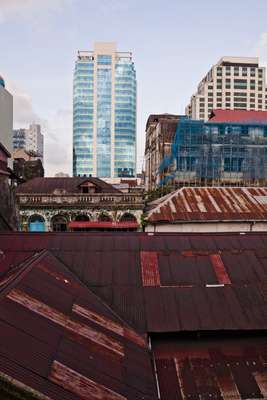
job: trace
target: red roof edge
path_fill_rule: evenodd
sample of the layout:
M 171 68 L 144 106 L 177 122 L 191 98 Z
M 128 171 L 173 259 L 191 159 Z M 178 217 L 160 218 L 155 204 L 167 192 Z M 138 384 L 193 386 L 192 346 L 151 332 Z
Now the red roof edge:
M 267 111 L 255 110 L 235 110 L 213 109 L 210 115 L 208 122 L 231 122 L 250 123 L 254 123 L 267 124 Z
M 101 221 L 70 221 L 68 225 L 69 228 L 101 228 L 105 229 L 109 228 L 114 229 L 135 229 L 139 227 L 139 224 L 136 222 L 126 222 L 128 221 L 122 222 Z

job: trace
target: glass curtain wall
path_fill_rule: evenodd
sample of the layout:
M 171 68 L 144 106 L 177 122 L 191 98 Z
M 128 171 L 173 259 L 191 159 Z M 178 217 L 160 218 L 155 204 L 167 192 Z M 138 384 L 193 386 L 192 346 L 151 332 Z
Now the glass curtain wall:
M 111 176 L 111 117 L 112 95 L 112 72 L 111 68 L 98 68 L 97 73 L 97 177 L 107 177 Z M 102 56 L 98 64 L 106 64 L 109 62 L 111 65 L 111 56 L 109 60 L 108 56 Z
M 73 96 L 73 176 L 80 176 L 93 174 L 93 92 L 94 84 L 93 80 L 94 74 L 94 65 L 92 60 L 88 59 L 78 59 L 75 66 Z
M 118 57 L 115 68 L 115 158 L 114 173 L 115 177 L 130 177 L 135 176 L 136 172 L 135 168 L 136 166 L 136 74 L 133 63 L 129 57 Z

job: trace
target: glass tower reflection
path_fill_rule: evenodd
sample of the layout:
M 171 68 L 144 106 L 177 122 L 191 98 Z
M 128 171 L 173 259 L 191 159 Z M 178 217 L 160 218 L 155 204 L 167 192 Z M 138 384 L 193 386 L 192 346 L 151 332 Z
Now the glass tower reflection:
M 91 175 L 105 178 L 134 177 L 136 173 L 136 74 L 131 53 L 125 53 L 117 52 L 114 43 L 96 43 L 93 52 L 78 52 L 78 57 L 75 65 L 73 99 L 73 176 L 87 176 Z

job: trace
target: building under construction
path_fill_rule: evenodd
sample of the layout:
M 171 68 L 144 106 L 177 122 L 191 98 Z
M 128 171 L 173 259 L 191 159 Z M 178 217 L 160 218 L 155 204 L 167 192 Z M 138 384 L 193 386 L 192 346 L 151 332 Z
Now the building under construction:
M 177 186 L 196 185 L 223 185 L 258 186 L 267 184 L 267 112 L 252 111 L 214 110 L 208 122 L 183 118 L 178 122 L 173 144 L 171 154 L 163 159 L 159 167 L 160 185 L 171 183 Z

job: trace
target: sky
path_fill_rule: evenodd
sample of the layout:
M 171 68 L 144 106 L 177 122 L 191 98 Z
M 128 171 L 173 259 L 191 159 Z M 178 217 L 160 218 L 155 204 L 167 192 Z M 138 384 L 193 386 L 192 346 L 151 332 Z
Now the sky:
M 34 122 L 41 123 L 45 139 L 45 157 L 44 164 L 46 176 L 53 176 L 58 172 L 72 173 L 72 87 L 74 64 L 78 50 L 92 50 L 95 41 L 116 41 L 118 51 L 132 51 L 137 74 L 138 93 L 137 100 L 137 149 L 138 171 L 143 167 L 146 120 L 151 113 L 165 113 L 183 114 L 191 95 L 196 91 L 197 85 L 210 68 L 214 64 L 223 56 L 258 56 L 262 65 L 267 66 L 267 0 L 227 0 L 221 1 L 209 0 L 41 0 L 0 0 L 0 73 L 5 79 L 7 88 L 14 98 L 14 128 L 23 128 Z

